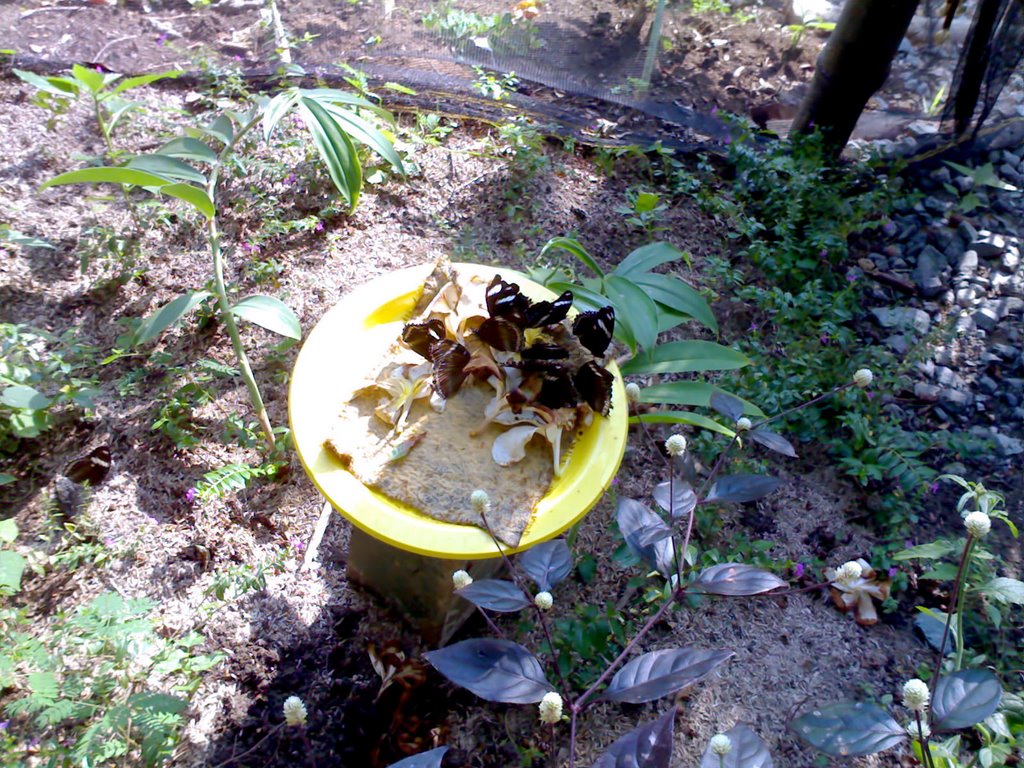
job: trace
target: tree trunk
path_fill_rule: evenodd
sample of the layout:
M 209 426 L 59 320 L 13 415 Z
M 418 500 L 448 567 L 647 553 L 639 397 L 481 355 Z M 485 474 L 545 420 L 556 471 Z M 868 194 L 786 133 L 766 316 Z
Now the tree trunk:
M 807 132 L 819 127 L 837 154 L 845 146 L 867 101 L 888 77 L 892 61 L 913 17 L 918 0 L 846 0 L 835 30 L 818 59 L 816 70 L 809 92 L 802 104 L 793 124 L 793 131 Z

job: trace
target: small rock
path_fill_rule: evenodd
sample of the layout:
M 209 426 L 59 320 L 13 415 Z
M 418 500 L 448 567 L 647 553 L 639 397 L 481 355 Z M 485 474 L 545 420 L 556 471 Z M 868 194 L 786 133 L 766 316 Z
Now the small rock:
M 934 377 L 935 369 L 935 364 L 930 360 L 926 360 L 915 364 L 915 368 L 924 375 L 930 378 Z
M 978 292 L 976 288 L 972 286 L 959 289 L 955 292 L 955 302 L 961 307 L 966 309 L 972 307 L 977 298 Z
M 935 369 L 935 378 L 938 383 L 945 387 L 962 388 L 966 385 L 963 379 L 959 376 L 950 368 L 943 366 L 937 366 Z
M 1016 297 L 1005 297 L 995 301 L 995 309 L 1000 319 L 1011 314 L 1020 314 L 1024 313 L 1024 299 Z M 984 306 L 990 306 L 993 302 L 988 300 Z
M 1001 255 L 999 263 L 999 269 L 1007 273 L 1012 273 L 1016 271 L 1020 265 L 1021 261 L 1020 255 L 1012 250 L 1008 250 Z
M 977 327 L 987 331 L 992 330 L 998 324 L 999 318 L 999 312 L 988 306 L 982 306 L 970 316 Z
M 906 336 L 902 334 L 896 334 L 886 338 L 883 343 L 898 355 L 902 356 L 906 354 L 909 350 L 910 345 Z
M 998 390 L 998 383 L 990 377 L 986 375 L 982 375 L 977 378 L 977 384 L 983 391 L 989 394 L 995 394 Z
M 975 327 L 975 323 L 971 315 L 964 312 L 957 320 L 955 327 L 956 332 L 960 335 L 965 335 L 971 332 Z
M 962 390 L 950 387 L 943 387 L 939 393 L 939 397 L 947 409 L 956 412 L 960 412 L 972 402 L 972 398 L 971 394 Z
M 934 348 L 932 356 L 936 364 L 948 366 L 954 363 L 954 356 L 952 351 L 948 347 L 940 345 Z
M 958 225 L 957 232 L 965 246 L 979 239 L 979 235 L 977 231 L 971 223 L 963 219 Z
M 912 329 L 923 335 L 927 333 L 931 324 L 931 319 L 927 313 L 922 310 L 908 307 L 883 307 L 870 310 L 881 326 L 888 328 Z
M 938 402 L 941 390 L 938 386 L 921 382 L 914 384 L 914 393 L 917 398 L 922 401 L 931 403 Z
M 997 432 L 992 435 L 995 445 L 996 452 L 1003 457 L 1008 457 L 1024 453 L 1024 442 L 1018 439 Z
M 974 241 L 970 244 L 970 248 L 976 251 L 981 258 L 992 259 L 997 257 L 1002 254 L 1006 247 L 1006 242 L 1003 236 L 998 234 L 994 234 L 986 230 L 980 230 L 978 239 Z
M 992 289 L 997 295 L 1006 296 L 1015 296 L 1024 295 L 1024 290 L 1022 290 L 1021 280 L 1017 279 L 1015 275 L 1007 274 L 999 272 L 994 274 L 991 281 L 992 285 Z
M 978 253 L 973 250 L 965 250 L 962 254 L 957 265 L 957 278 L 967 280 L 976 273 L 978 266 Z

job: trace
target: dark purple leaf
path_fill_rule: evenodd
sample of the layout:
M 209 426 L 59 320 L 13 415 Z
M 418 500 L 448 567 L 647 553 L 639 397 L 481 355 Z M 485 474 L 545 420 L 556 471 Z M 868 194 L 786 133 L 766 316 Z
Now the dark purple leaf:
M 783 481 L 775 477 L 745 474 L 722 477 L 714 483 L 705 499 L 706 502 L 728 502 L 739 503 L 755 501 L 767 495 L 781 486 Z
M 636 537 L 637 544 L 642 547 L 656 544 L 672 535 L 672 529 L 660 519 L 659 521 L 643 528 L 638 531 Z
M 555 689 L 546 680 L 539 660 L 525 648 L 511 641 L 491 638 L 468 639 L 424 654 L 427 661 L 452 682 L 489 701 L 504 703 L 529 704 L 539 702 L 545 694 Z
M 536 583 L 539 590 L 544 591 L 549 591 L 568 576 L 572 568 L 572 561 L 570 552 L 564 539 L 554 539 L 537 545 L 518 556 L 517 562 L 524 572 Z
M 722 758 L 710 752 L 710 746 L 706 749 L 699 768 L 773 768 L 773 762 L 767 747 L 763 742 L 751 729 L 744 725 L 738 725 L 725 732 L 732 744 L 731 751 Z
M 732 422 L 736 421 L 743 416 L 745 410 L 743 402 L 735 397 L 719 390 L 714 390 L 710 396 L 709 403 L 712 408 L 724 416 Z
M 612 744 L 610 748 L 593 764 L 592 768 L 668 768 L 672 754 L 674 723 L 676 709 L 674 706 L 655 721 L 641 725 L 629 732 Z
M 811 711 L 791 721 L 789 727 L 800 737 L 819 750 L 833 756 L 860 756 L 874 754 L 896 746 L 906 738 L 905 730 L 885 711 L 877 705 L 844 701 L 822 707 Z
M 771 450 L 791 458 L 798 458 L 793 446 L 787 439 L 776 433 L 760 428 L 747 432 L 749 438 Z
M 676 692 L 704 678 L 718 666 L 736 654 L 731 651 L 705 651 L 688 648 L 678 649 L 666 649 L 649 652 L 631 660 L 616 673 L 600 698 L 612 701 L 630 703 L 645 703 Z
M 481 608 L 497 612 L 516 612 L 530 605 L 531 601 L 516 585 L 508 581 L 493 579 L 474 580 L 471 584 L 456 591 L 456 594 Z
M 785 581 L 770 572 L 747 565 L 734 563 L 725 563 L 712 566 L 702 571 L 691 586 L 694 590 L 709 594 L 728 596 L 746 596 L 758 594 L 788 585 Z
M 674 520 L 687 515 L 696 507 L 697 499 L 692 487 L 685 481 L 681 479 L 676 479 L 672 482 L 671 495 L 670 499 L 670 483 L 666 481 L 657 485 L 652 494 L 655 501 L 662 509 L 671 514 Z
M 671 538 L 663 539 L 655 543 L 645 545 L 640 543 L 640 539 L 648 528 L 664 523 L 660 517 L 636 500 L 623 497 L 619 503 L 616 516 L 618 525 L 629 549 L 642 560 L 667 578 L 675 572 L 674 555 L 674 545 Z
M 444 754 L 448 751 L 449 747 L 444 746 L 424 752 L 420 753 L 391 764 L 388 768 L 440 768 Z
M 934 717 L 933 728 L 940 730 L 955 730 L 969 727 L 981 722 L 995 712 L 998 707 L 1003 694 L 1003 690 L 997 678 L 990 671 L 979 669 L 958 671 L 940 678 L 936 686 L 932 701 Z

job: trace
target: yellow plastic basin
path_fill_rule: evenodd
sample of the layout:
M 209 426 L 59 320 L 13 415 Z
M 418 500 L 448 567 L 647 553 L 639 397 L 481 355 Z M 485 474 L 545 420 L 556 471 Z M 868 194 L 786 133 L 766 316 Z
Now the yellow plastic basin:
M 298 456 L 313 482 L 338 511 L 366 533 L 403 550 L 443 559 L 480 559 L 498 556 L 497 546 L 482 528 L 441 522 L 373 491 L 342 467 L 322 446 L 336 424 L 337 415 L 367 375 L 368 369 L 400 335 L 402 327 L 409 318 L 431 264 L 388 273 L 356 289 L 326 313 L 310 333 L 301 350 L 293 372 L 289 396 L 290 425 Z M 538 506 L 518 548 L 504 548 L 507 553 L 521 551 L 557 535 L 578 521 L 599 499 L 617 472 L 625 449 L 628 416 L 622 377 L 614 364 L 608 367 L 615 377 L 611 412 L 607 418 L 598 416 L 572 447 L 562 471 Z M 554 297 L 549 290 L 516 274 L 479 265 L 454 264 L 463 275 L 477 274 L 488 280 L 497 272 L 518 283 L 524 293 L 536 301 Z

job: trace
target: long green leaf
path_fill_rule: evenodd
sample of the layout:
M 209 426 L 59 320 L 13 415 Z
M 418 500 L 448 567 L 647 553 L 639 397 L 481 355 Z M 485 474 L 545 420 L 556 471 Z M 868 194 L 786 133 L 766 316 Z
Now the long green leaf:
M 290 89 L 280 93 L 268 101 L 263 108 L 263 116 L 261 120 L 261 126 L 265 142 L 269 140 L 273 132 L 280 121 L 294 105 L 299 95 L 298 90 Z
M 337 189 L 349 204 L 350 211 L 356 207 L 362 184 L 362 171 L 357 152 L 350 139 L 339 127 L 332 116 L 316 100 L 300 97 L 298 104 L 304 119 L 320 154 Z
M 371 124 L 350 110 L 338 106 L 334 104 L 327 103 L 322 105 L 335 119 L 341 129 L 351 137 L 367 146 L 389 163 L 400 173 L 404 174 L 405 170 L 400 156 L 389 139 Z
M 124 167 L 141 170 L 164 177 L 168 181 L 187 181 L 202 185 L 206 184 L 206 176 L 185 162 L 163 154 L 135 155 L 127 161 Z
M 192 137 L 184 136 L 170 141 L 157 150 L 158 154 L 185 160 L 211 163 L 216 162 L 218 155 L 205 143 Z
M 231 308 L 231 312 L 239 317 L 283 336 L 297 340 L 301 339 L 301 327 L 298 319 L 293 310 L 277 298 L 261 295 L 254 295 L 246 298 Z
M 692 287 L 680 279 L 673 276 L 654 273 L 643 273 L 633 278 L 636 283 L 645 289 L 655 301 L 693 318 L 714 332 L 718 332 L 717 322 L 705 299 Z
M 17 69 L 12 69 L 15 75 L 28 84 L 44 92 L 63 97 L 78 95 L 78 84 L 68 78 L 58 77 L 46 78 L 34 73 Z
M 53 401 L 41 393 L 33 387 L 26 385 L 14 385 L 0 391 L 0 403 L 12 408 L 38 410 L 47 408 Z
M 730 370 L 740 368 L 750 364 L 749 359 L 741 353 L 717 343 L 699 340 L 687 340 L 660 344 L 654 347 L 646 357 L 632 359 L 622 366 L 622 374 L 652 374 L 696 372 L 714 370 Z
M 82 83 L 94 94 L 99 93 L 103 88 L 105 84 L 105 79 L 104 74 L 93 69 L 77 64 L 72 66 L 72 73 L 75 79 Z M 118 75 L 115 77 L 119 78 L 122 76 Z
M 636 281 L 639 276 L 662 264 L 677 260 L 683 257 L 682 252 L 673 245 L 663 242 L 656 242 L 638 248 L 631 252 L 614 270 L 614 274 Z
M 320 89 L 306 89 L 301 91 L 301 95 L 315 99 L 321 103 L 327 102 L 335 104 L 345 104 L 360 109 L 365 109 L 373 112 L 386 121 L 393 124 L 395 119 L 387 110 L 359 96 L 335 89 Z
M 133 341 L 134 345 L 140 345 L 148 342 L 155 338 L 168 328 L 177 323 L 200 303 L 213 295 L 207 291 L 196 291 L 183 294 L 162 307 L 144 320 L 136 332 Z
M 654 302 L 643 289 L 628 279 L 612 274 L 604 279 L 605 292 L 614 302 L 617 309 L 616 316 L 616 325 L 628 325 L 638 345 L 644 352 L 649 354 L 657 344 L 658 328 L 657 308 Z
M 226 145 L 231 143 L 234 136 L 234 126 L 230 118 L 225 114 L 221 114 L 208 126 L 202 130 L 207 134 L 217 139 Z
M 544 245 L 539 254 L 539 258 L 544 257 L 549 250 L 558 249 L 567 251 L 581 261 L 590 269 L 600 277 L 604 277 L 605 274 L 596 261 L 583 246 L 583 245 L 573 238 L 561 237 L 553 237 Z
M 82 169 L 61 174 L 46 181 L 40 186 L 40 190 L 57 185 L 87 183 L 110 183 L 159 188 L 168 184 L 168 179 L 146 171 L 124 167 L 95 167 Z
M 215 214 L 215 206 L 205 190 L 185 183 L 164 185 L 159 192 L 181 200 L 188 203 L 209 219 L 213 218 Z
M 671 424 L 685 424 L 702 428 L 719 433 L 731 438 L 735 435 L 735 431 L 709 418 L 687 411 L 657 411 L 630 417 L 630 423 Z
M 176 78 L 183 74 L 179 71 L 165 71 L 165 72 L 142 75 L 128 78 L 123 80 L 113 89 L 112 93 L 116 94 L 134 88 L 144 86 L 163 79 Z
M 707 382 L 693 381 L 677 381 L 657 384 L 641 388 L 640 402 L 650 403 L 705 407 L 710 407 L 710 399 L 713 392 L 725 392 Z M 764 413 L 754 404 L 737 397 L 744 405 L 744 412 L 752 416 L 764 418 Z

